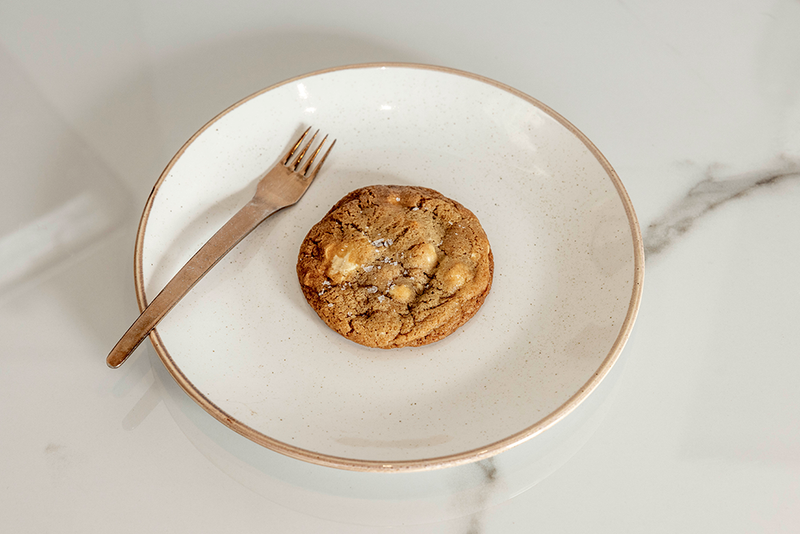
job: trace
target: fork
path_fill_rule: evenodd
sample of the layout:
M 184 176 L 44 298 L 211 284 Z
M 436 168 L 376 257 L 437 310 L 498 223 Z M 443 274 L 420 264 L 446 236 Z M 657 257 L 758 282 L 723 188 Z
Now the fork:
M 321 168 L 336 141 L 334 140 L 315 167 L 311 168 L 327 138 L 327 134 L 307 161 L 303 161 L 320 130 L 315 132 L 304 146 L 300 148 L 311 128 L 309 127 L 280 161 L 261 178 L 253 198 L 212 236 L 179 271 L 145 309 L 111 351 L 106 360 L 109 367 L 118 368 L 184 295 L 223 257 L 262 222 L 272 214 L 299 201 Z

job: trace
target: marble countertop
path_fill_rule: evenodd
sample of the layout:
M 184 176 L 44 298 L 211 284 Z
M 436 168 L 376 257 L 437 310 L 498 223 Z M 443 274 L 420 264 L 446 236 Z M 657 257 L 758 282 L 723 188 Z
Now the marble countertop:
M 800 1 L 759 2 L 680 1 L 516 2 L 305 2 L 301 7 L 275 2 L 8 2 L 0 5 L 0 148 L 4 185 L 0 213 L 0 473 L 0 523 L 14 532 L 204 532 L 208 531 L 481 533 L 550 532 L 797 532 L 800 527 L 800 335 L 800 208 Z M 517 88 L 552 107 L 583 131 L 615 166 L 634 204 L 644 236 L 647 272 L 643 300 L 633 334 L 612 373 L 579 409 L 540 437 L 486 461 L 438 471 L 398 475 L 342 471 L 311 465 L 263 449 L 222 427 L 181 392 L 146 341 L 120 371 L 107 369 L 103 358 L 137 314 L 131 270 L 137 221 L 153 184 L 173 154 L 207 120 L 250 93 L 296 75 L 338 65 L 385 61 L 441 65 L 480 74 Z

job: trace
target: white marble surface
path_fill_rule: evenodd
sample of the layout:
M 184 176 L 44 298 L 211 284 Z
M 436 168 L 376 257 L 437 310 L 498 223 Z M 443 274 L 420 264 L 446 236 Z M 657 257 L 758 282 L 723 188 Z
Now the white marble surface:
M 0 148 L 4 193 L 0 199 L 0 474 L 0 523 L 8 531 L 43 532 L 239 531 L 342 532 L 796 532 L 800 529 L 800 342 L 797 325 L 800 318 L 800 98 L 800 2 L 626 1 L 569 2 L 306 2 L 300 7 L 270 2 L 6 2 L 0 4 Z M 488 76 L 530 94 L 558 111 L 589 136 L 617 169 L 636 207 L 648 250 L 645 296 L 633 336 L 604 388 L 545 436 L 479 465 L 412 476 L 357 474 L 312 466 L 261 450 L 225 430 L 182 395 L 146 345 L 117 372 L 105 367 L 104 356 L 137 313 L 132 286 L 133 241 L 139 214 L 160 171 L 183 142 L 217 112 L 256 90 L 295 75 L 325 67 L 372 61 L 401 61 L 444 65 Z

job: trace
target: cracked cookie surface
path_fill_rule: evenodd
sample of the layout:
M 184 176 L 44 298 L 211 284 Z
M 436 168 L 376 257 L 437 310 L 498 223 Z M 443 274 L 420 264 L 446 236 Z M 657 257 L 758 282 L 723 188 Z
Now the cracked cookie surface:
M 421 187 L 375 185 L 353 191 L 336 203 L 321 221 L 311 229 L 301 245 L 297 266 L 297 272 L 303 293 L 311 306 L 328 326 L 350 340 L 363 345 L 385 349 L 424 345 L 444 338 L 470 319 L 482 305 L 491 288 L 493 273 L 493 257 L 487 237 L 475 215 L 465 207 L 433 190 Z

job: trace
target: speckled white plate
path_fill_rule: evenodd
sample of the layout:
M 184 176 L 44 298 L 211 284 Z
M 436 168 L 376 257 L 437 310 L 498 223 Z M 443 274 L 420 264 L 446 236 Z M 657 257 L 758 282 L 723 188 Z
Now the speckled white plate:
M 318 464 L 354 470 L 397 471 L 445 467 L 486 458 L 537 435 L 572 411 L 597 385 L 612 367 L 631 331 L 641 297 L 644 264 L 640 232 L 630 200 L 614 170 L 589 140 L 557 113 L 532 98 L 502 84 L 471 74 L 437 67 L 390 64 L 343 67 L 298 77 L 248 97 L 216 117 L 187 142 L 158 180 L 143 214 L 136 247 L 136 290 L 141 308 L 212 233 L 252 196 L 258 175 L 275 163 L 290 141 L 310 124 L 339 139 L 324 169 L 300 203 L 273 216 L 228 255 L 164 320 L 150 338 L 165 366 L 191 398 L 227 426 L 269 449 Z M 489 237 L 496 265 L 493 289 L 477 316 L 445 340 L 425 347 L 387 351 L 354 345 L 329 329 L 304 300 L 294 271 L 298 248 L 307 231 L 348 191 L 375 183 L 424 185 L 459 201 L 476 213 Z

